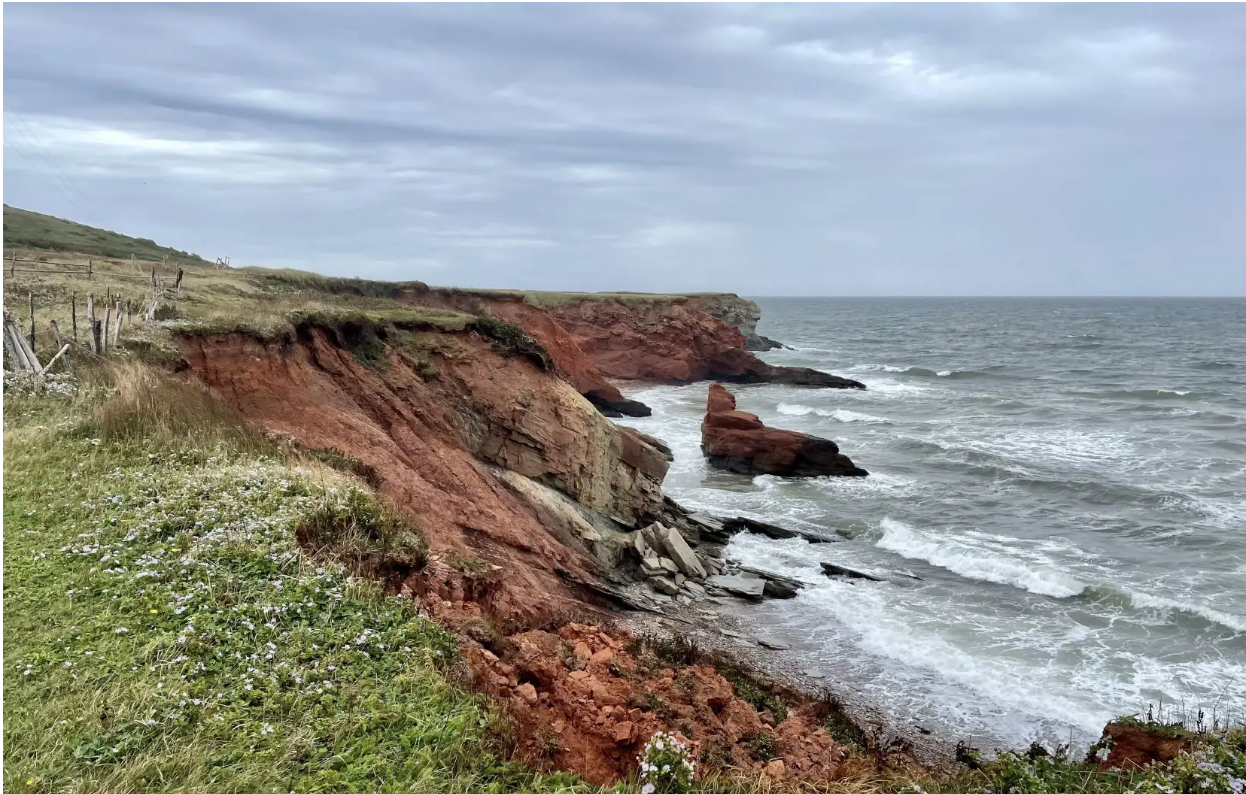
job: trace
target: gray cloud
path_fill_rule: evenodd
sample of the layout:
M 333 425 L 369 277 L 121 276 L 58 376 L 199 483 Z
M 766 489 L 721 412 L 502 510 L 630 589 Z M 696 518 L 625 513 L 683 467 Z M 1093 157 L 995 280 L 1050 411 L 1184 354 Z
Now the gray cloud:
M 671 291 L 718 289 L 750 294 L 1246 294 L 1246 158 L 1239 140 L 1246 136 L 1246 13 L 1234 6 L 1164 5 L 370 5 L 105 5 L 18 4 L 5 7 L 5 201 L 243 263 L 470 286 Z

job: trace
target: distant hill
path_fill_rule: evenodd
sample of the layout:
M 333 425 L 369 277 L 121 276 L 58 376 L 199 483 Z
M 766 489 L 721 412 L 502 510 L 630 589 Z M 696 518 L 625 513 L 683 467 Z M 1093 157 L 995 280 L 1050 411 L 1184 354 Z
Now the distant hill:
M 103 257 L 128 258 L 132 255 L 137 258 L 147 260 L 159 260 L 165 256 L 202 262 L 207 261 L 198 255 L 159 245 L 150 239 L 132 237 L 27 210 L 3 205 L 3 240 L 5 247 L 19 247 L 97 255 Z

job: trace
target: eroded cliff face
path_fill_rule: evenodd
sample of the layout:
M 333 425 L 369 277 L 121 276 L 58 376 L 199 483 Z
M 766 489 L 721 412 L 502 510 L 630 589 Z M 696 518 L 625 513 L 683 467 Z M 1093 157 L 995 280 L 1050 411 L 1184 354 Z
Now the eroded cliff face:
M 820 784 L 854 774 L 853 757 L 822 728 L 827 705 L 796 697 L 786 715 L 767 711 L 737 695 L 729 681 L 703 663 L 668 665 L 651 650 L 635 650 L 625 634 L 556 619 L 612 594 L 595 575 L 607 573 L 636 539 L 632 530 L 673 516 L 659 489 L 669 461 L 659 442 L 606 420 L 570 383 L 528 357 L 506 353 L 471 331 L 458 333 L 381 327 L 368 347 L 357 346 L 339 329 L 306 325 L 279 340 L 239 334 L 180 337 L 179 346 L 192 371 L 219 397 L 269 432 L 291 438 L 304 448 L 329 448 L 358 459 L 375 470 L 381 494 L 419 523 L 434 554 L 426 567 L 397 585 L 435 618 L 458 634 L 475 689 L 496 696 L 516 722 L 520 757 L 541 768 L 571 770 L 598 784 L 614 784 L 634 771 L 636 755 L 656 730 L 684 732 L 699 758 L 772 783 Z M 458 556 L 488 561 L 484 571 L 455 566 Z M 751 749 L 763 733 L 775 756 L 759 756 Z M 516 311 L 509 316 L 532 323 L 541 316 Z
M 612 300 L 581 300 L 545 309 L 606 377 L 677 384 L 709 379 L 740 383 L 774 382 L 833 388 L 865 388 L 862 383 L 807 368 L 770 366 L 745 349 L 745 338 L 737 328 L 703 311 L 693 298 L 669 300 L 638 301 L 626 304 Z
M 754 302 L 730 293 L 711 293 L 691 296 L 692 302 L 704 312 L 734 327 L 742 333 L 745 350 L 762 352 L 783 347 L 781 343 L 758 334 L 756 328 L 762 314 L 759 306 Z
M 594 362 L 580 348 L 577 341 L 543 309 L 526 303 L 521 296 L 472 292 L 450 289 L 412 288 L 401 297 L 414 305 L 451 309 L 475 314 L 488 313 L 519 326 L 542 345 L 551 356 L 559 373 L 606 416 L 648 416 L 652 412 L 644 404 L 624 397 L 616 386 L 611 383 Z
M 193 372 L 222 399 L 267 430 L 290 437 L 306 448 L 330 448 L 358 459 L 378 472 L 381 492 L 419 523 L 433 551 L 480 557 L 504 568 L 487 606 L 504 615 L 530 620 L 561 606 L 589 599 L 589 593 L 569 582 L 592 580 L 620 531 L 640 525 L 663 510 L 660 484 L 668 466 L 664 454 L 601 416 L 571 385 L 522 358 L 500 354 L 475 334 L 424 333 L 386 342 L 384 359 L 368 366 L 324 329 L 303 328 L 295 338 L 263 341 L 243 334 L 182 337 L 178 343 Z M 544 490 L 558 494 L 590 534 L 572 520 L 560 521 L 541 512 L 531 494 Z
M 754 332 L 759 310 L 755 304 L 732 295 L 713 295 L 621 301 L 596 295 L 538 307 L 527 302 L 522 294 L 422 287 L 411 287 L 398 297 L 414 305 L 448 309 L 475 314 L 490 314 L 516 325 L 546 347 L 559 373 L 606 416 L 648 416 L 651 410 L 641 403 L 624 397 L 610 379 L 680 384 L 709 379 L 740 383 L 775 382 L 825 388 L 865 388 L 862 383 L 808 368 L 769 366 L 746 349 L 746 337 L 735 325 L 712 314 L 710 310 L 726 316 Z

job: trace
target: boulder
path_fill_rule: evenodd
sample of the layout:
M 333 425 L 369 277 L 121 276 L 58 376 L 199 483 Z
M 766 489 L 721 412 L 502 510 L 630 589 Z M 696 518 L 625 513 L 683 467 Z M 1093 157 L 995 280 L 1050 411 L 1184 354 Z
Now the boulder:
M 720 521 L 723 527 L 730 536 L 742 531 L 747 531 L 754 534 L 760 534 L 775 539 L 785 539 L 799 537 L 811 543 L 829 543 L 836 542 L 837 538 L 820 536 L 812 533 L 789 529 L 757 520 L 744 517 L 736 517 Z
M 707 579 L 707 583 L 734 595 L 756 600 L 760 600 L 764 594 L 766 580 L 758 577 L 737 574 L 733 575 L 717 575 Z
M 632 546 L 636 553 L 642 560 L 648 557 L 654 556 L 654 554 L 649 546 L 645 541 L 643 535 L 639 532 L 633 532 L 631 538 Z
M 680 591 L 680 587 L 668 578 L 664 576 L 659 576 L 649 579 L 649 583 L 652 588 L 660 593 L 671 596 L 677 595 Z
M 833 441 L 798 432 L 766 427 L 756 415 L 736 410 L 735 398 L 720 382 L 710 385 L 706 416 L 702 424 L 702 451 L 711 465 L 732 472 L 753 476 L 762 474 L 795 477 L 838 476 L 865 476 L 869 473 L 857 466 L 846 456 L 841 454 Z
M 659 566 L 663 571 L 674 574 L 679 572 L 679 568 L 674 561 L 666 557 L 662 557 L 658 559 Z
M 682 536 L 676 529 L 657 524 L 655 529 L 655 533 L 660 545 L 685 575 L 692 578 L 705 579 L 706 573 L 699 560 Z
M 830 576 L 840 576 L 852 579 L 860 579 L 878 582 L 885 581 L 884 579 L 875 575 L 837 565 L 837 564 L 826 562 L 821 562 L 820 564 L 825 575 Z
M 795 598 L 798 588 L 784 581 L 778 580 L 768 579 L 765 584 L 763 591 L 764 596 L 772 598 L 783 599 Z

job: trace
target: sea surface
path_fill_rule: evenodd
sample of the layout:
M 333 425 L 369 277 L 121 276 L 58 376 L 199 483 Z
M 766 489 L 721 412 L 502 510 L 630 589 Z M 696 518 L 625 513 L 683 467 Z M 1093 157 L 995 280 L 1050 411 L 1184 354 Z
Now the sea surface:
M 812 367 L 862 380 L 867 391 L 818 390 L 776 385 L 733 386 L 741 410 L 757 413 L 766 424 L 831 437 L 870 477 L 791 480 L 726 474 L 707 467 L 699 450 L 699 427 L 706 405 L 707 384 L 631 390 L 655 415 L 625 422 L 668 441 L 676 456 L 664 487 L 682 505 L 725 515 L 746 515 L 840 539 L 827 545 L 741 534 L 727 551 L 742 562 L 795 576 L 808 584 L 794 600 L 765 602 L 755 617 L 839 687 L 857 692 L 897 723 L 913 724 L 989 748 L 1048 741 L 1093 742 L 1108 719 L 1157 705 L 1246 721 L 1246 299 L 940 299 L 757 299 L 764 315 L 758 331 L 793 347 L 761 355 L 769 363 Z M 830 580 L 819 572 L 822 559 L 890 576 L 881 583 Z

